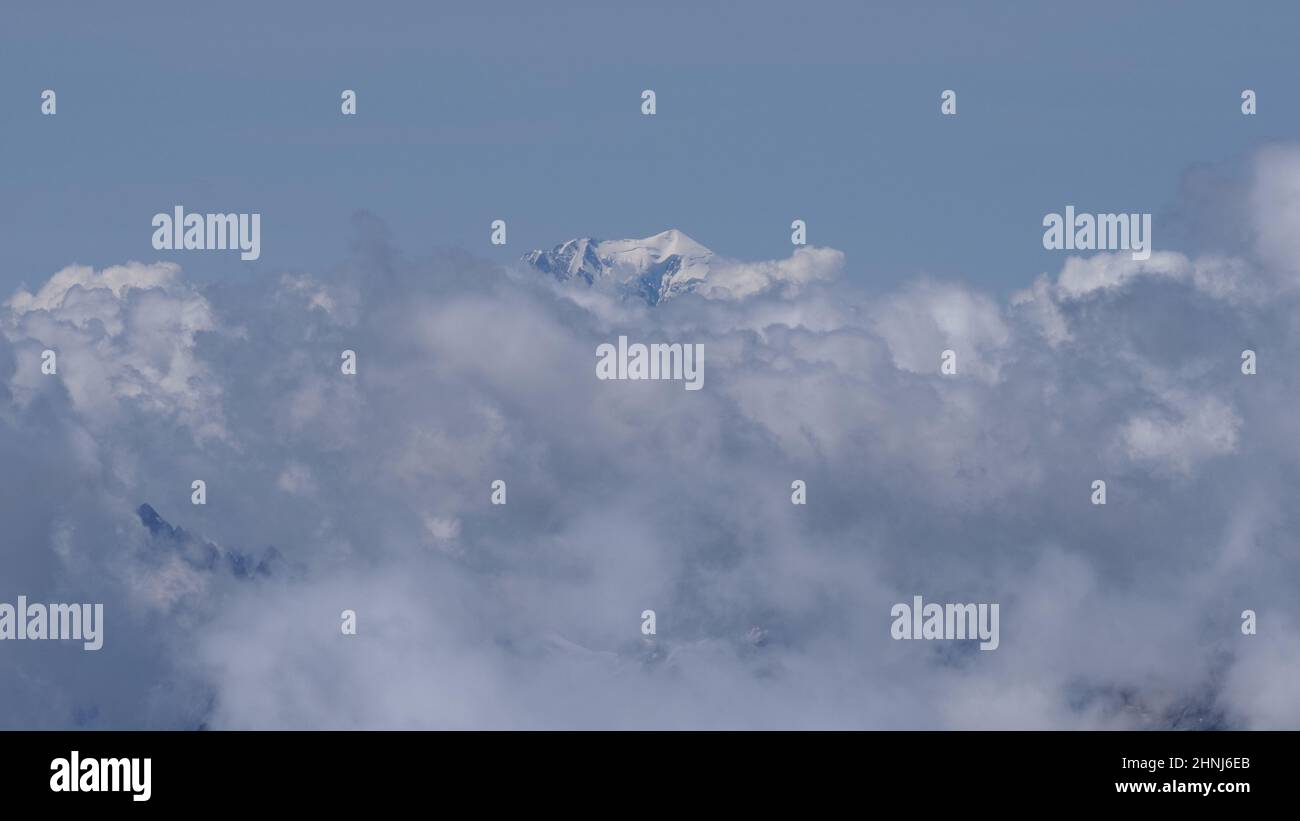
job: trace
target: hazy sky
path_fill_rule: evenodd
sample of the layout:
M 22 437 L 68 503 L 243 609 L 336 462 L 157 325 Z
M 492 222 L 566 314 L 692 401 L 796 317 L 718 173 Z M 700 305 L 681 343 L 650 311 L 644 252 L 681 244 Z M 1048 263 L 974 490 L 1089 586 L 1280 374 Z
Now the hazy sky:
M 1086 210 L 1155 212 L 1157 247 L 1181 247 L 1204 231 L 1170 210 L 1190 169 L 1231 166 L 1264 138 L 1295 134 L 1300 126 L 1295 4 L 1099 3 L 1063 8 L 1037 2 L 988 4 L 703 2 L 538 4 L 341 3 L 328 0 L 309 7 L 234 2 L 196 9 L 170 3 L 9 5 L 0 28 L 0 241 L 6 260 L 0 286 L 37 282 L 64 264 L 155 260 L 148 219 L 179 202 L 196 211 L 261 211 L 265 226 L 264 256 L 254 265 L 207 258 L 189 275 L 229 277 L 328 264 L 344 250 L 347 219 L 358 208 L 370 209 L 414 252 L 455 245 L 499 261 L 576 236 L 641 237 L 675 226 L 727 257 L 758 260 L 782 254 L 792 218 L 808 220 L 811 242 L 842 249 L 865 286 L 883 288 L 920 272 L 1006 290 L 1056 265 L 1040 246 L 1042 216 L 1072 203 Z M 496 217 L 509 221 L 511 242 L 503 249 L 489 246 L 487 225 Z M 359 117 L 341 117 L 338 96 L 345 87 L 359 92 Z M 49 87 L 60 95 L 57 117 L 39 116 L 39 93 Z M 658 92 L 658 115 L 641 117 L 638 96 L 647 87 Z M 1259 116 L 1240 116 L 1241 89 L 1259 92 Z M 939 93 L 958 91 L 959 116 L 940 117 Z

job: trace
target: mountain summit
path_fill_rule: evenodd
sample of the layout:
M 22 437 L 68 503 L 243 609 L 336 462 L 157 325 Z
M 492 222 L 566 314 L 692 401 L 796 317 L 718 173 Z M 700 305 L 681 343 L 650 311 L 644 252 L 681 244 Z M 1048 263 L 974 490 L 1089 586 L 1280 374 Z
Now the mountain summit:
M 547 250 L 533 250 L 521 258 L 526 264 L 561 281 L 580 279 L 590 285 L 610 283 L 624 294 L 637 296 L 652 305 L 693 290 L 706 278 L 713 252 L 675 228 L 646 238 L 602 241 L 589 238 L 573 239 Z

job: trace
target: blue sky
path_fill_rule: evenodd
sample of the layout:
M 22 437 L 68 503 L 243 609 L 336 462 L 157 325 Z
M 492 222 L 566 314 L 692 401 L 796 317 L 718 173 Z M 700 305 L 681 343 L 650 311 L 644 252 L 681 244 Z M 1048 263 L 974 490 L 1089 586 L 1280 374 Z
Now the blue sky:
M 7 260 L 0 287 L 33 284 L 72 261 L 96 266 L 166 257 L 150 247 L 149 217 L 178 203 L 199 211 L 261 211 L 265 252 L 256 264 L 213 258 L 187 271 L 196 278 L 254 276 L 329 264 L 345 252 L 350 214 L 366 208 L 388 223 L 398 244 L 414 253 L 455 245 L 500 262 L 574 236 L 627 237 L 678 227 L 721 254 L 746 260 L 784 255 L 791 218 L 808 220 L 811 241 L 846 251 L 850 276 L 882 289 L 920 272 L 1008 291 L 1056 265 L 1040 244 L 1042 215 L 1073 203 L 1084 211 L 1153 211 L 1156 247 L 1184 247 L 1200 228 L 1169 208 L 1193 167 L 1232 166 L 1263 140 L 1298 132 L 1300 108 L 1292 34 L 1298 15 L 1288 4 L 1101 3 L 1067 9 L 1026 2 L 975 8 L 968 4 L 759 3 L 575 4 L 495 3 L 485 8 L 382 3 L 363 12 L 353 4 L 323 2 L 306 13 L 277 5 L 233 3 L 198 12 L 168 4 L 10 7 L 0 37 L 0 99 L 3 103 L 0 239 Z M 500 216 L 511 225 L 506 248 L 489 246 L 487 224 Z M 1242 117 L 1238 94 L 1248 86 L 1259 93 L 1259 115 Z M 660 112 L 652 119 L 638 113 L 641 89 L 655 88 Z M 60 94 L 56 117 L 39 115 L 39 92 L 48 87 Z M 359 91 L 359 117 L 339 115 L 341 89 Z M 939 116 L 939 92 L 958 91 L 958 117 Z

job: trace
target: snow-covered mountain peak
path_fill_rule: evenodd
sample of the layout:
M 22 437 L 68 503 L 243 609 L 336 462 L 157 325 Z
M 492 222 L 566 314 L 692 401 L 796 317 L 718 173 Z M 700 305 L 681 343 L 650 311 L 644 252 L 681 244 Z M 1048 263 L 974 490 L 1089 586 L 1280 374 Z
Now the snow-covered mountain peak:
M 535 250 L 522 257 L 526 264 L 561 281 L 580 279 L 589 285 L 610 285 L 626 295 L 634 295 L 652 305 L 695 289 L 707 277 L 713 252 L 677 229 L 671 229 L 642 239 L 600 240 L 588 238 L 573 239 L 547 250 Z

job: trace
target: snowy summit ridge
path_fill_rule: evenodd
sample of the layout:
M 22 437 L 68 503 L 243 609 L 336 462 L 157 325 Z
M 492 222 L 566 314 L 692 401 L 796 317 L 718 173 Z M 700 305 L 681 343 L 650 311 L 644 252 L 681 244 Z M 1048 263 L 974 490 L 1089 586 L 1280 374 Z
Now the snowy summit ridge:
M 653 305 L 696 289 L 707 277 L 713 252 L 677 229 L 671 229 L 643 239 L 599 240 L 588 238 L 572 239 L 549 250 L 533 250 L 521 258 L 529 266 L 562 282 L 579 279 L 590 285 L 610 283 L 626 295 L 634 295 Z

